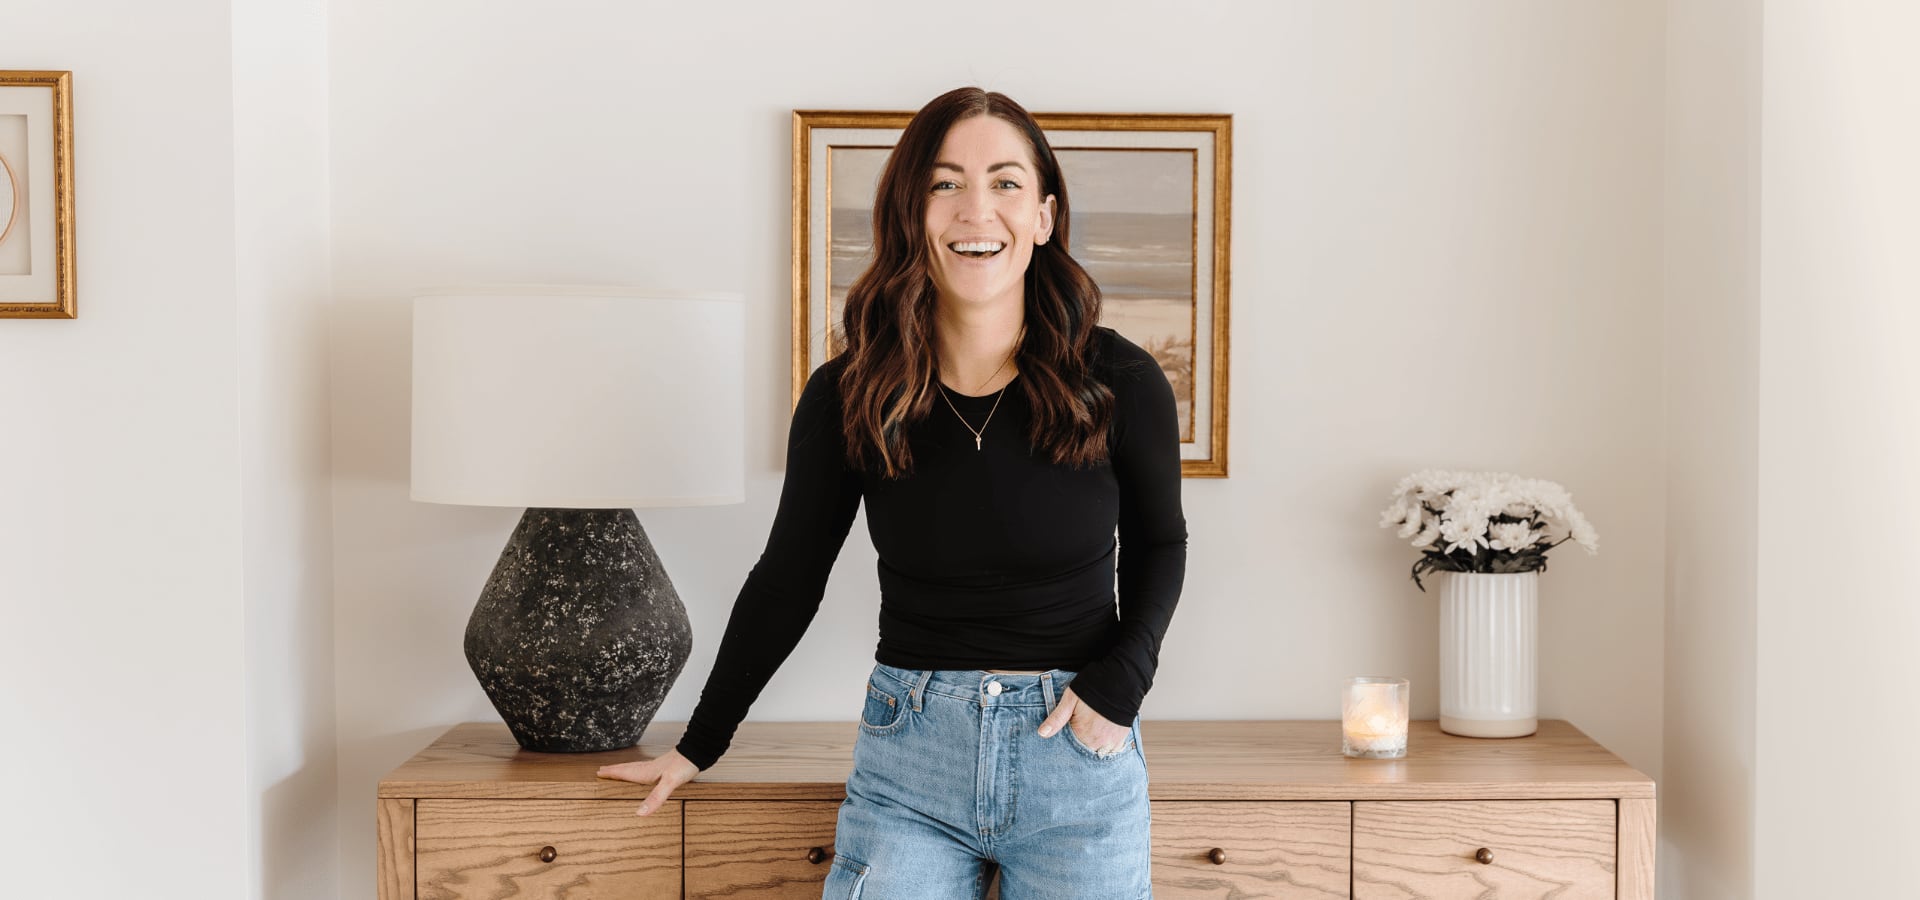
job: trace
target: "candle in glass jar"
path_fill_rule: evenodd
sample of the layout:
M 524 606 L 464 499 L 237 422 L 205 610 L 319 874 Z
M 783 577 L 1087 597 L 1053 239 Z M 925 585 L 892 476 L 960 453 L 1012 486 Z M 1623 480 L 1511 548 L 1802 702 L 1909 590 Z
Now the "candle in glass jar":
M 1343 753 L 1349 757 L 1370 758 L 1402 758 L 1406 755 L 1408 724 L 1408 680 L 1403 678 L 1364 676 L 1350 679 L 1343 694 Z

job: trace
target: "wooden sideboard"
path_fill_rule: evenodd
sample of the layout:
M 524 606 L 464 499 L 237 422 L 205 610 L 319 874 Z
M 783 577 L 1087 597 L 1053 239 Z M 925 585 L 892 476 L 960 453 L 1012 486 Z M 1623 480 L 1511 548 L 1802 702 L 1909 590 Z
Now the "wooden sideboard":
M 1527 739 L 1483 740 L 1444 735 L 1433 722 L 1413 722 L 1408 759 L 1346 760 L 1335 721 L 1154 721 L 1141 724 L 1152 798 L 1153 880 L 1156 900 L 1199 898 L 1502 898 L 1653 900 L 1656 797 L 1653 782 L 1564 721 L 1547 720 Z M 595 778 L 599 765 L 653 756 L 672 748 L 684 724 L 664 721 L 651 727 L 639 748 L 596 754 L 541 754 L 519 749 L 502 723 L 457 725 L 379 783 L 379 900 L 481 900 L 485 898 L 817 900 L 825 876 L 857 726 L 845 723 L 744 723 L 728 755 L 649 817 L 633 814 L 649 787 Z

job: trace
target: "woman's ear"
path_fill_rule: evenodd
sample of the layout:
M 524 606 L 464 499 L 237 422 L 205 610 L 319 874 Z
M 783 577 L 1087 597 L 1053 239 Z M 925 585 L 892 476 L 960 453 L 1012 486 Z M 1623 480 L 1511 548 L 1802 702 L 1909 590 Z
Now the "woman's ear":
M 1056 205 L 1055 196 L 1050 193 L 1039 207 L 1039 223 L 1035 233 L 1034 240 L 1036 245 L 1044 245 L 1050 238 L 1054 222 Z

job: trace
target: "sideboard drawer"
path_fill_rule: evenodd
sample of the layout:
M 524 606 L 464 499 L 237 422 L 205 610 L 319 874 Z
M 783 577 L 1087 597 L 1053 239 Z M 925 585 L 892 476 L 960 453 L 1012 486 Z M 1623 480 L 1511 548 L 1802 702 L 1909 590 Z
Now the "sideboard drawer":
M 670 801 L 648 817 L 635 816 L 636 803 L 628 801 L 423 799 L 417 802 L 415 828 L 418 900 L 470 900 L 605 897 L 678 897 L 681 886 L 681 813 L 679 801 Z
M 1196 900 L 1202 898 L 1261 898 L 1331 900 L 1349 897 L 1350 871 L 1351 804 L 1344 802 L 1233 801 L 1207 802 L 1156 801 L 1152 803 L 1152 869 L 1155 900 Z
M 1614 800 L 1355 802 L 1353 829 L 1354 899 L 1362 900 L 1450 900 L 1457 898 L 1612 900 L 1615 896 L 1617 807 Z
M 685 803 L 685 884 L 686 898 L 740 900 L 818 900 L 830 866 L 839 801 L 689 801 Z

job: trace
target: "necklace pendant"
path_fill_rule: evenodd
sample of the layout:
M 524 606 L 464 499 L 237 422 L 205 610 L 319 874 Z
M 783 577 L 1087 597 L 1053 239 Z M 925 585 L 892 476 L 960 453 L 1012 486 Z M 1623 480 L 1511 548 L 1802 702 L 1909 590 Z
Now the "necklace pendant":
M 982 435 L 976 435 L 976 451 L 980 451 L 982 442 Z

